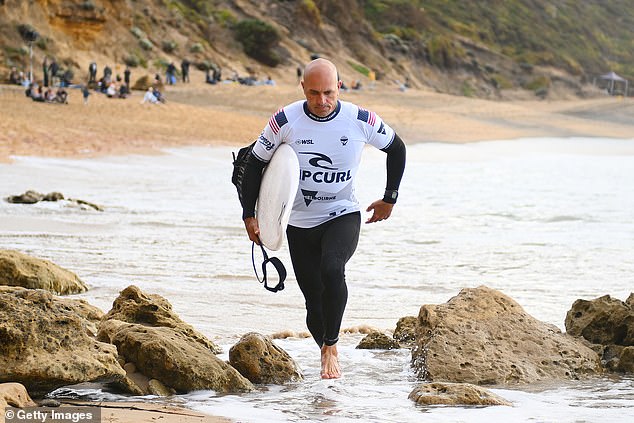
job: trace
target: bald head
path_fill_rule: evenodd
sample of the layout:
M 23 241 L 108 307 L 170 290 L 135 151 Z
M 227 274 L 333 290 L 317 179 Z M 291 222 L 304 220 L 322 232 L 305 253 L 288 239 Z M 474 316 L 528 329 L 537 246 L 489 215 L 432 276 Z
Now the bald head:
M 336 67 L 333 63 L 325 59 L 319 58 L 306 65 L 302 82 L 302 86 L 308 103 L 308 107 L 310 112 L 320 117 L 326 117 L 336 109 L 339 92 L 339 88 L 340 84 L 338 80 Z
M 317 74 L 321 75 L 325 75 L 329 74 L 334 75 L 335 79 L 337 78 L 337 70 L 334 64 L 330 60 L 319 58 L 312 61 L 306 65 L 304 73 L 304 77 L 305 79 Z

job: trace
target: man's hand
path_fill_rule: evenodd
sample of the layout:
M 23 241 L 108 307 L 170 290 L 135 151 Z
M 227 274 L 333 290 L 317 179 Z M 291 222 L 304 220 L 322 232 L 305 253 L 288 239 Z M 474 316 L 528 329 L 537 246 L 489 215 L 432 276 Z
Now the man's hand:
M 387 203 L 382 200 L 377 200 L 370 205 L 367 209 L 368 212 L 373 211 L 372 216 L 364 223 L 371 223 L 381 221 L 386 219 L 390 217 L 394 204 Z
M 244 219 L 245 227 L 249 237 L 249 239 L 257 244 L 261 244 L 259 237 L 259 225 L 257 220 L 254 216 Z

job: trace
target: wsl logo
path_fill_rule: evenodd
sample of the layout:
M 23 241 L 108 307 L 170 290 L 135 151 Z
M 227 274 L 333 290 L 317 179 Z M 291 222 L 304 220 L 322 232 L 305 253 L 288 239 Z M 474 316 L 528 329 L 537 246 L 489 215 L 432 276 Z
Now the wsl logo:
M 302 194 L 304 198 L 305 203 L 307 207 L 314 201 L 324 201 L 335 200 L 337 196 L 317 196 L 318 192 L 319 191 L 314 191 L 302 189 Z
M 300 152 L 297 154 L 308 155 L 313 155 L 307 162 L 312 166 L 317 168 L 324 169 L 324 171 L 320 170 L 316 171 L 305 169 L 302 170 L 300 176 L 301 181 L 311 180 L 316 183 L 327 183 L 325 184 L 345 182 L 352 179 L 351 170 L 341 171 L 337 168 L 332 166 L 333 163 L 331 158 L 324 154 L 313 152 Z

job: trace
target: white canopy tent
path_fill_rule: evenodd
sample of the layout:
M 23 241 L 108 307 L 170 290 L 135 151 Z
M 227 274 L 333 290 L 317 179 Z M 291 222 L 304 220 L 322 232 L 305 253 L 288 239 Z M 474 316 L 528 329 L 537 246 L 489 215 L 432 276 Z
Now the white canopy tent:
M 625 85 L 624 86 L 623 94 L 627 95 L 628 91 L 628 81 L 624 78 L 616 74 L 616 73 L 612 71 L 600 76 L 599 79 L 603 80 L 608 82 L 608 86 L 607 89 L 610 94 L 614 94 L 614 91 L 617 83 L 621 83 Z

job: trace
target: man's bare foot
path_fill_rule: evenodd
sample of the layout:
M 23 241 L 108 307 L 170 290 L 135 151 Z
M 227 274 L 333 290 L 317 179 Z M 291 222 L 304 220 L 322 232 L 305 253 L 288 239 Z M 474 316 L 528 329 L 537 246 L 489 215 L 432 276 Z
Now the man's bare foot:
M 341 371 L 338 360 L 338 354 L 336 345 L 329 346 L 325 345 L 321 347 L 321 375 L 322 379 L 335 379 L 341 377 Z

